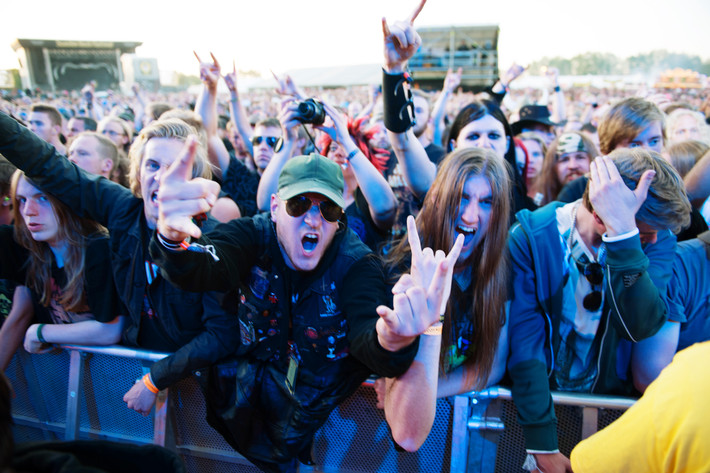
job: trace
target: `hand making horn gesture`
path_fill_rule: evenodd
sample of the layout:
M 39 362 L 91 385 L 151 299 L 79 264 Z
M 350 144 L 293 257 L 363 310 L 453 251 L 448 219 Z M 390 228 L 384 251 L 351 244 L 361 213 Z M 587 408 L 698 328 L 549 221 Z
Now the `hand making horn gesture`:
M 217 200 L 219 190 L 219 186 L 216 182 L 201 178 L 192 178 L 192 172 L 198 145 L 197 137 L 189 136 L 180 154 L 164 173 L 160 177 L 160 184 L 157 197 L 159 205 L 158 232 L 167 239 L 174 241 L 183 241 L 188 235 L 198 239 L 201 235 L 201 229 L 193 222 L 192 217 L 208 212 Z
M 207 87 L 212 90 L 216 90 L 221 74 L 220 64 L 212 53 L 209 54 L 214 62 L 203 62 L 195 51 L 193 52 L 200 65 L 199 67 L 200 71 L 200 79 L 205 85 Z
M 459 234 L 448 256 L 441 249 L 435 252 L 429 247 L 422 249 L 414 217 L 410 216 L 407 221 L 408 235 L 411 251 L 411 273 L 403 275 L 393 288 L 393 309 L 383 306 L 376 308 L 380 318 L 377 323 L 378 334 L 381 344 L 383 339 L 397 346 L 406 346 L 405 340 L 409 341 L 424 332 L 427 328 L 440 322 L 440 315 L 444 312 L 450 292 L 453 270 L 464 242 L 463 236 Z
M 404 72 L 407 61 L 413 56 L 420 46 L 422 42 L 421 38 L 415 30 L 413 26 L 414 21 L 422 10 L 427 0 L 421 0 L 419 4 L 405 21 L 398 21 L 390 26 L 387 22 L 385 18 L 382 18 L 382 25 L 384 40 L 384 48 L 385 67 L 388 73 L 399 73 Z

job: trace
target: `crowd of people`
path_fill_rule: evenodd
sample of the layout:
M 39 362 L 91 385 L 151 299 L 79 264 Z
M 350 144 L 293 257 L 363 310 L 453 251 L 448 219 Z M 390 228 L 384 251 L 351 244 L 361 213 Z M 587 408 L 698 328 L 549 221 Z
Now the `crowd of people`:
M 0 369 L 5 370 L 20 344 L 30 353 L 44 353 L 63 343 L 131 346 L 171 353 L 125 392 L 126 407 L 148 415 L 160 391 L 200 369 L 209 422 L 229 444 L 265 472 L 295 471 L 299 462 L 310 464 L 313 435 L 333 409 L 372 375 L 395 444 L 408 452 L 417 450 L 429 435 L 438 399 L 501 383 L 511 387 L 528 453 L 525 468 L 535 472 L 573 471 L 571 462 L 559 450 L 551 390 L 636 396 L 646 392 L 682 407 L 687 393 L 666 380 L 662 389 L 653 383 L 678 351 L 710 339 L 710 206 L 710 133 L 705 96 L 694 92 L 564 89 L 551 69 L 549 92 L 510 88 L 524 68 L 514 65 L 483 93 L 462 92 L 460 71 L 449 71 L 441 91 L 424 92 L 407 72 L 407 62 L 422 44 L 414 26 L 424 0 L 407 19 L 390 24 L 383 19 L 384 56 L 382 85 L 304 91 L 289 76 L 277 77 L 275 90 L 238 91 L 236 68 L 225 74 L 217 58 L 195 58 L 203 88 L 199 94 L 148 94 L 135 85 L 132 95 L 98 94 L 90 83 L 80 93 L 7 95 L 0 105 L 0 186 L 2 192 L 0 270 Z M 594 456 L 614 446 L 587 440 L 573 456 L 575 471 L 598 471 Z M 677 424 L 689 433 L 672 437 L 675 444 L 699 442 L 691 425 Z M 217 93 L 223 79 L 229 95 Z

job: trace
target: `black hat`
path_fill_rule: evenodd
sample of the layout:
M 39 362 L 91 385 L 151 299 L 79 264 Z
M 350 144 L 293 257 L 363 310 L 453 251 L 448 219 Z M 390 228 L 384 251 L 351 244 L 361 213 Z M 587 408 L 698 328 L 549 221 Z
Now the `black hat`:
M 534 123 L 550 126 L 557 126 L 557 123 L 552 122 L 550 119 L 550 112 L 546 105 L 526 105 L 521 108 L 519 114 L 519 120 L 511 125 L 512 131 L 514 135 L 520 134 L 525 126 Z

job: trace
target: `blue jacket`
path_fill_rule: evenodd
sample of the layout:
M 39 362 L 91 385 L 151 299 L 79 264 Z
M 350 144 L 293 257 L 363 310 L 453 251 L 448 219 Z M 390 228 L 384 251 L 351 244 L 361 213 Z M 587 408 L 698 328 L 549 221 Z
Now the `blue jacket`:
M 556 421 L 550 390 L 555 388 L 551 375 L 560 341 L 559 328 L 565 279 L 563 243 L 557 228 L 556 209 L 566 204 L 555 201 L 534 212 L 524 210 L 517 213 L 517 223 L 510 229 L 508 242 L 513 280 L 509 327 L 510 349 L 508 368 L 513 383 L 512 391 L 529 450 L 550 451 L 557 449 Z M 597 362 L 597 376 L 592 389 L 594 393 L 629 395 L 633 393 L 633 385 L 629 371 L 631 344 L 655 334 L 666 320 L 668 311 L 664 296 L 671 272 L 676 240 L 670 231 L 659 231 L 657 242 L 642 248 L 639 235 L 621 241 L 606 243 L 607 253 L 605 267 L 606 283 L 603 313 L 598 329 L 601 340 Z

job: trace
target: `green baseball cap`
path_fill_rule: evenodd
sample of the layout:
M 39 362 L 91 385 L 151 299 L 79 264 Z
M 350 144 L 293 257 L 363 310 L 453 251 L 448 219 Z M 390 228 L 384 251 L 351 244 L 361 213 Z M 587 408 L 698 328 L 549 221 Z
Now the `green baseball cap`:
M 344 180 L 340 166 L 329 159 L 316 153 L 294 157 L 287 162 L 280 173 L 278 181 L 278 196 L 283 200 L 287 200 L 298 195 L 309 193 L 321 194 L 342 208 L 346 207 L 343 196 L 344 188 Z

